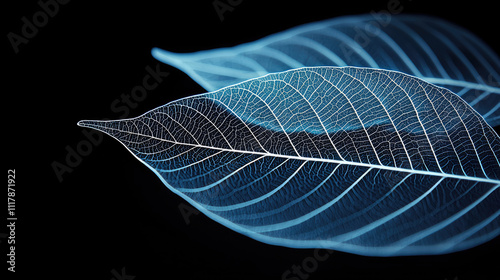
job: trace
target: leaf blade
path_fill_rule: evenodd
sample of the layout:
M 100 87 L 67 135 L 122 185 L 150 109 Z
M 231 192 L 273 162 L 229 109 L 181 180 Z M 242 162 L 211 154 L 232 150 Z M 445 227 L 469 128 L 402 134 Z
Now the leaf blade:
M 426 16 L 396 15 L 377 23 L 371 15 L 363 15 L 339 18 L 307 24 L 266 37 L 256 41 L 229 48 L 209 50 L 188 54 L 177 54 L 154 48 L 151 54 L 158 60 L 181 69 L 207 90 L 211 91 L 269 73 L 310 66 L 354 66 L 380 68 L 404 72 L 449 89 L 456 93 L 470 104 L 493 126 L 500 124 L 500 59 L 486 44 L 466 30 L 439 19 Z
M 153 110 L 138 118 L 116 121 L 83 121 L 80 125 L 99 129 L 118 139 L 142 162 L 157 174 L 167 187 L 211 218 L 236 231 L 266 243 L 298 248 L 317 247 L 341 250 L 366 255 L 402 255 L 446 253 L 474 246 L 495 237 L 500 223 L 497 213 L 500 196 L 499 137 L 471 107 L 451 92 L 399 72 L 350 67 L 316 67 L 299 69 L 264 76 L 213 92 L 179 100 Z M 373 95 L 377 95 L 380 105 L 374 106 Z M 406 110 L 414 110 L 412 118 Z M 325 83 L 318 73 L 330 82 Z

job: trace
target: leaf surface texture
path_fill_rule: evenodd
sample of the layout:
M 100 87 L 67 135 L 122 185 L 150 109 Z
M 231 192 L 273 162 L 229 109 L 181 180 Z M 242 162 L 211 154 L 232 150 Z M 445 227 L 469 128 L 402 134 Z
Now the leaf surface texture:
M 81 121 L 79 125 L 103 131 L 117 139 L 162 180 L 168 188 L 214 220 L 238 232 L 265 243 L 297 248 L 327 248 L 365 255 L 389 256 L 394 255 L 439 254 L 462 250 L 486 242 L 499 234 L 500 226 L 500 138 L 475 110 L 460 98 L 448 90 L 399 72 L 352 67 L 311 67 L 270 74 L 215 91 L 178 100 L 157 108 L 137 118 L 113 121 Z
M 152 51 L 153 56 L 163 62 L 181 69 L 207 90 L 211 91 L 269 73 L 278 72 L 308 66 L 359 66 L 400 71 L 423 79 L 433 84 L 447 88 L 459 95 L 484 117 L 491 126 L 500 125 L 500 61 L 498 55 L 477 37 L 466 30 L 443 20 L 426 16 L 406 15 L 387 15 L 381 14 L 376 18 L 371 15 L 353 16 L 338 18 L 304 25 L 271 35 L 257 41 L 233 47 L 189 53 L 174 53 L 156 48 Z

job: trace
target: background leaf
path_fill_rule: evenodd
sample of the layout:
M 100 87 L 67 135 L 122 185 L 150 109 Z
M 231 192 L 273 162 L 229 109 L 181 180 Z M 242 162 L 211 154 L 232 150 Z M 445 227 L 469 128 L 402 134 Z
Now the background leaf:
M 499 160 L 500 140 L 497 134 L 472 108 L 450 91 L 398 72 L 358 68 L 317 67 L 305 68 L 267 75 L 210 93 L 184 98 L 153 110 L 137 118 L 114 121 L 80 121 L 79 125 L 104 131 L 120 141 L 142 162 L 158 175 L 167 187 L 214 220 L 234 230 L 263 242 L 290 247 L 328 248 L 366 255 L 402 255 L 446 253 L 471 247 L 493 238 L 499 234 L 500 168 Z
M 396 70 L 416 76 L 434 84 L 445 87 L 458 94 L 483 116 L 491 126 L 500 125 L 500 61 L 497 55 L 478 38 L 466 30 L 440 19 L 424 16 L 376 14 L 376 16 L 368 15 L 344 17 L 308 24 L 275 34 L 256 41 L 231 48 L 217 49 L 184 54 L 170 52 L 156 48 L 151 52 L 156 59 L 181 69 L 207 90 L 211 91 L 269 73 L 308 66 L 358 66 Z

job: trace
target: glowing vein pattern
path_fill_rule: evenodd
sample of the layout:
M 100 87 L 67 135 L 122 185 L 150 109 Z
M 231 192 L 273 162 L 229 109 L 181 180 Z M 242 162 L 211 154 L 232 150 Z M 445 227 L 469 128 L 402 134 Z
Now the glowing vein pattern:
M 207 90 L 211 91 L 269 73 L 278 72 L 308 66 L 356 66 L 396 70 L 416 76 L 429 82 L 449 89 L 459 95 L 475 109 L 493 126 L 500 125 L 500 61 L 497 55 L 477 37 L 465 30 L 440 19 L 424 16 L 400 15 L 377 21 L 370 15 L 337 18 L 304 25 L 266 37 L 257 41 L 230 48 L 210 50 L 184 54 L 180 53 L 173 53 L 156 48 L 151 52 L 155 58 L 180 69 L 186 73 Z
M 298 248 L 327 248 L 365 255 L 396 255 L 439 254 L 470 248 L 498 236 L 500 232 L 500 138 L 476 111 L 452 92 L 400 72 L 351 67 L 311 67 L 270 74 L 212 92 L 177 100 L 148 112 L 136 118 L 113 121 L 80 121 L 79 125 L 100 130 L 117 139 L 158 176 L 168 188 L 214 220 L 238 232 L 265 243 Z

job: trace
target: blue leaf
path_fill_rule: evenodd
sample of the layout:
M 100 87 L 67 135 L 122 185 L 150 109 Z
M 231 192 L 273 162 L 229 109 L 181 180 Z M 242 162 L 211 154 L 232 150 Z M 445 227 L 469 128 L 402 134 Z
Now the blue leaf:
M 482 115 L 491 126 L 500 125 L 500 61 L 497 55 L 477 37 L 465 30 L 439 19 L 423 16 L 398 15 L 376 20 L 372 15 L 364 15 L 339 18 L 300 26 L 256 41 L 231 48 L 210 50 L 184 54 L 170 52 L 155 48 L 152 53 L 156 59 L 181 69 L 207 90 L 211 91 L 269 73 L 309 66 L 356 66 L 378 68 L 401 71 L 421 78 L 429 82 L 449 89 L 460 96 Z
M 439 254 L 470 248 L 498 236 L 500 232 L 500 138 L 476 111 L 452 92 L 400 72 L 351 67 L 312 67 L 271 74 L 211 92 L 174 101 L 135 118 L 115 121 L 80 121 L 79 125 L 100 130 L 117 139 L 160 178 L 168 188 L 214 220 L 238 232 L 265 243 L 297 248 L 327 248 L 365 255 L 389 256 L 394 255 Z

